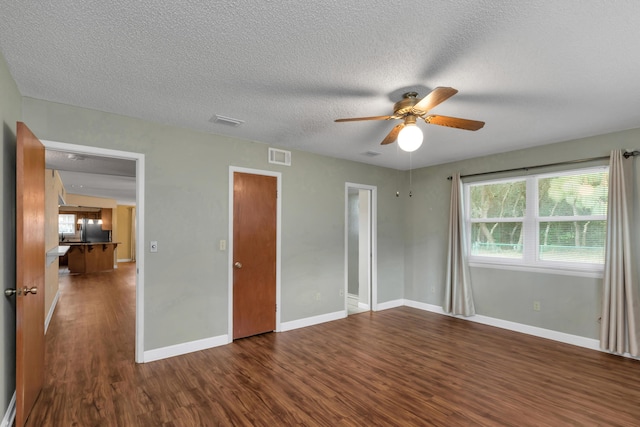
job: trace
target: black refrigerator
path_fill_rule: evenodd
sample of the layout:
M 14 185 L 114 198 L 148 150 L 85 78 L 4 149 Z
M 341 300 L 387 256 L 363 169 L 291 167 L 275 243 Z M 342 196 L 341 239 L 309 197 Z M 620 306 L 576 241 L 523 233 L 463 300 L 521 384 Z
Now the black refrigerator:
M 102 225 L 97 223 L 91 224 L 86 221 L 85 219 L 82 230 L 83 234 L 82 237 L 82 241 L 87 243 L 106 242 L 111 242 L 111 230 L 102 230 Z

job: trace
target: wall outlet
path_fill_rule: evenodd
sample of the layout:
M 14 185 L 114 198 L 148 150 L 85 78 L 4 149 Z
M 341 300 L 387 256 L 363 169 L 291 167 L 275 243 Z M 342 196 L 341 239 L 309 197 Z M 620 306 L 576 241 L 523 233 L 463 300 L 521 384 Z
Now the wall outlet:
M 339 294 L 339 296 L 344 296 L 344 289 L 340 289 Z
M 220 240 L 219 243 L 219 250 L 221 251 L 225 251 L 226 249 L 226 240 Z
M 540 301 L 534 301 L 533 304 L 533 310 L 535 311 L 539 311 L 541 310 L 541 306 Z
M 432 292 L 430 293 L 435 293 L 435 286 L 431 286 L 430 291 Z
M 316 301 L 320 301 L 321 294 L 318 291 L 314 296 L 314 298 Z

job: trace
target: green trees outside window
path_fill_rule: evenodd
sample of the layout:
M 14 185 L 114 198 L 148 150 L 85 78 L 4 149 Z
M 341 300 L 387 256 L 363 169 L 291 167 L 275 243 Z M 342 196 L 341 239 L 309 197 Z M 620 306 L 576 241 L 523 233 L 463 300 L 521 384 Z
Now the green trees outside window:
M 608 184 L 608 168 L 601 168 L 523 177 L 513 179 L 465 184 L 468 230 L 471 256 L 477 258 L 503 259 L 527 264 L 552 263 L 576 263 L 602 265 L 604 261 L 604 247 L 606 235 Z

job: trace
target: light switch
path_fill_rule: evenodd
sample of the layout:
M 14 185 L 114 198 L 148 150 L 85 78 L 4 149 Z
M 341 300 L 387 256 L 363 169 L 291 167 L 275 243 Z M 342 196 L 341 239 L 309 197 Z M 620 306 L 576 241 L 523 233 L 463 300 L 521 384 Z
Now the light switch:
M 219 243 L 219 247 L 220 251 L 225 251 L 226 249 L 226 240 L 220 240 Z
M 150 241 L 150 252 L 154 253 L 157 252 L 158 252 L 158 242 L 156 241 Z

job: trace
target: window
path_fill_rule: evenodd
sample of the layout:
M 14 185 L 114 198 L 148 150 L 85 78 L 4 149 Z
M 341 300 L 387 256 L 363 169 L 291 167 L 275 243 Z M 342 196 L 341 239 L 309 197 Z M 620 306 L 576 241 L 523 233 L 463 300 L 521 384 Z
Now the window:
M 75 234 L 76 216 L 75 214 L 59 214 L 58 232 L 62 234 Z
M 540 267 L 601 270 L 603 266 L 606 231 L 608 187 L 608 167 L 587 169 L 465 184 L 467 235 L 470 261 L 522 265 Z

